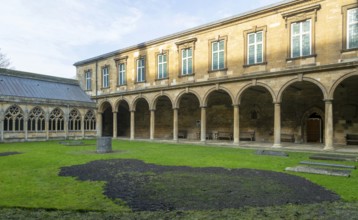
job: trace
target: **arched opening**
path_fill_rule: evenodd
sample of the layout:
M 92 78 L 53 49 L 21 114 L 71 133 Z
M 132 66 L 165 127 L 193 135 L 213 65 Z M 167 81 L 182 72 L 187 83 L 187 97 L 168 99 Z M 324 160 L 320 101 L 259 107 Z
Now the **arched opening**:
M 324 97 L 321 89 L 316 84 L 306 81 L 291 83 L 283 92 L 281 107 L 281 142 L 312 143 L 322 143 L 324 139 L 324 134 L 323 130 L 324 126 L 323 113 L 325 108 Z
M 232 101 L 230 95 L 226 92 L 222 90 L 218 90 L 210 93 L 208 97 L 206 115 L 206 139 L 224 139 L 233 140 L 233 108 Z
M 102 110 L 103 108 L 102 119 L 102 136 L 108 136 L 112 137 L 113 135 L 113 116 L 112 107 L 109 102 L 105 102 L 103 105 Z
M 127 102 L 125 101 L 120 101 L 119 106 L 118 104 L 117 121 L 117 136 L 120 137 L 130 137 L 130 115 L 129 106 Z
M 171 100 L 166 96 L 162 96 L 157 99 L 157 100 L 155 108 L 156 109 L 155 114 L 155 138 L 170 139 L 172 138 L 173 124 L 173 113 Z
M 348 78 L 344 80 L 335 88 L 333 100 L 333 108 L 334 138 L 334 142 L 338 144 L 347 144 L 346 136 L 352 134 L 354 135 L 358 134 L 358 91 L 357 87 L 358 83 L 358 76 L 356 75 Z M 355 144 L 354 142 L 349 144 Z
M 135 136 L 139 138 L 149 138 L 150 136 L 150 115 L 149 106 L 147 102 L 144 98 L 142 98 L 138 100 L 136 104 L 135 115 Z
M 240 107 L 240 130 L 240 141 L 252 141 L 269 142 L 273 142 L 274 115 L 274 109 L 273 100 L 270 92 L 265 88 L 261 86 L 253 86 L 248 88 L 243 92 L 241 96 Z
M 198 99 L 195 95 L 191 93 L 188 93 L 183 95 L 180 99 L 179 103 L 178 116 L 178 138 L 199 139 L 200 139 L 200 126 L 201 120 L 200 103 Z

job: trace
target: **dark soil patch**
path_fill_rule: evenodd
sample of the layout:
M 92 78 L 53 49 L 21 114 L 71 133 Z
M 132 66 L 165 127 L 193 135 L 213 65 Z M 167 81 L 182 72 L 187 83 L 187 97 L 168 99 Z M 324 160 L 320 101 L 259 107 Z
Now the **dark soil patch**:
M 20 152 L 2 152 L 1 154 L 0 152 L 0 156 L 8 156 L 12 155 L 21 154 Z
M 59 175 L 76 177 L 80 180 L 103 181 L 107 182 L 105 187 L 104 194 L 115 201 L 120 203 L 119 199 L 126 202 L 129 207 L 137 211 L 176 210 L 218 210 L 230 208 L 238 208 L 248 206 L 258 207 L 290 204 L 301 204 L 316 203 L 326 201 L 336 201 L 340 199 L 338 195 L 331 192 L 318 185 L 300 177 L 277 172 L 249 169 L 229 169 L 212 167 L 206 168 L 196 168 L 180 166 L 163 166 L 152 164 L 147 164 L 139 160 L 121 159 L 95 161 L 82 165 L 61 168 Z

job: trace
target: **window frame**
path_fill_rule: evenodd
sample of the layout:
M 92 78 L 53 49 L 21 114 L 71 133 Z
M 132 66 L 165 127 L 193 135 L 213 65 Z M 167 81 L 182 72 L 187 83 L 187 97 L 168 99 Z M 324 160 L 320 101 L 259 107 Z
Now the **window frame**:
M 225 71 L 228 69 L 227 66 L 227 43 L 228 37 L 226 36 L 220 36 L 220 34 L 217 38 L 209 40 L 209 54 L 208 69 L 208 73 L 213 72 L 221 71 Z M 221 43 L 219 42 L 223 42 L 223 61 L 223 68 L 220 68 L 220 66 L 218 66 L 218 69 L 213 69 L 214 61 L 213 63 L 214 59 L 213 57 L 214 53 L 213 49 L 214 43 Z M 218 55 L 218 59 L 219 63 L 218 64 L 220 63 L 220 59 Z
M 178 77 L 186 77 L 195 75 L 195 46 L 197 39 L 198 38 L 191 38 L 189 39 L 180 41 L 175 43 L 177 45 L 178 59 Z M 183 66 L 183 54 L 182 56 L 183 50 L 188 50 L 186 49 L 191 49 L 192 53 L 191 59 L 192 63 L 191 69 L 191 73 L 182 74 L 184 73 Z
M 117 78 L 116 83 L 117 81 L 117 86 L 123 86 L 127 85 L 127 62 L 128 56 L 122 56 L 124 57 L 115 58 L 114 60 L 116 64 L 117 72 Z M 125 66 L 124 67 L 124 70 L 121 70 L 121 65 Z M 121 78 L 121 74 L 123 75 Z
M 192 75 L 193 73 L 193 49 L 190 47 L 186 48 L 183 48 L 181 51 L 181 73 L 179 73 L 183 76 L 188 75 Z M 191 61 L 191 65 L 189 68 L 189 62 L 187 61 Z M 188 52 L 191 51 L 191 55 L 189 56 Z M 184 51 L 186 55 L 184 58 Z M 190 73 L 189 71 L 190 69 Z
M 290 23 L 290 46 L 291 44 L 290 53 L 290 58 L 294 59 L 296 58 L 303 57 L 307 57 L 312 55 L 312 20 L 310 19 Z M 303 45 L 304 43 L 303 36 L 307 34 L 308 32 L 309 37 L 309 54 L 303 54 L 304 50 Z M 299 54 L 298 56 L 294 56 L 294 39 L 295 37 L 299 37 Z M 304 32 L 304 23 L 309 21 L 309 31 L 307 32 Z M 298 34 L 294 34 L 294 25 L 297 24 L 299 25 L 299 32 Z
M 141 56 L 137 58 L 135 62 L 136 62 L 136 83 L 142 83 L 146 82 L 146 56 Z M 143 61 L 143 65 L 139 66 L 139 61 Z M 140 74 L 142 75 L 139 75 Z M 139 77 L 140 76 L 142 77 Z
M 348 43 L 349 35 L 349 29 L 348 14 L 350 10 L 358 9 L 358 3 L 354 3 L 354 4 L 347 5 L 342 7 L 342 19 L 343 23 L 342 32 L 342 52 L 353 51 L 358 50 L 358 47 L 354 48 L 349 48 L 349 41 Z
M 162 50 L 162 51 L 155 54 L 156 56 L 156 69 L 157 73 L 156 76 L 156 80 L 161 80 L 168 79 L 169 77 L 169 51 L 167 50 Z M 162 60 L 161 62 L 160 57 L 162 57 L 165 56 L 165 61 Z M 161 73 L 162 70 L 162 75 Z
M 109 66 L 107 65 L 105 66 L 103 66 L 101 72 L 102 72 L 101 76 L 102 74 L 102 88 L 105 89 L 110 87 L 110 79 Z M 108 71 L 105 71 L 106 70 Z
M 267 64 L 266 55 L 266 47 L 267 43 L 266 42 L 267 38 L 266 36 L 267 30 L 267 26 L 262 26 L 258 27 L 256 26 L 251 29 L 244 31 L 244 63 L 243 68 L 247 67 L 259 65 L 265 65 Z M 262 32 L 262 62 L 249 63 L 249 35 L 251 34 L 255 34 L 255 35 L 260 32 Z M 256 48 L 255 50 L 255 57 L 256 55 Z
M 317 18 L 317 13 L 321 8 L 321 4 L 316 4 L 318 5 L 315 5 L 289 12 L 285 13 L 282 14 L 283 19 L 285 19 L 285 24 L 287 36 L 286 39 L 288 39 L 287 42 L 287 56 L 286 61 L 289 61 L 299 59 L 303 59 L 311 57 L 316 57 L 316 34 L 315 34 Z M 307 20 L 311 20 L 310 31 L 310 55 L 304 56 L 292 57 L 292 28 L 291 24 L 301 22 Z
M 92 90 L 92 74 L 91 70 L 86 70 L 85 73 L 85 90 L 88 91 Z

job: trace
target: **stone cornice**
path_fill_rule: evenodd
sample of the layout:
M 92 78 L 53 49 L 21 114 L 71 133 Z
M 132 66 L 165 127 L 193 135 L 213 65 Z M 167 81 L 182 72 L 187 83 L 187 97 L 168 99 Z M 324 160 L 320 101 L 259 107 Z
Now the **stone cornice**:
M 136 90 L 129 91 L 117 93 L 106 94 L 95 96 L 91 96 L 92 99 L 98 99 L 114 97 L 126 95 L 130 95 L 142 93 L 147 93 L 165 91 L 179 89 L 185 89 L 189 87 L 205 86 L 210 85 L 230 83 L 232 82 L 249 81 L 254 79 L 259 80 L 259 79 L 272 78 L 292 75 L 313 73 L 318 72 L 330 71 L 346 69 L 358 68 L 358 60 L 353 62 L 348 62 L 333 64 L 318 66 L 297 68 L 288 70 L 277 71 L 273 72 L 255 73 L 243 76 L 233 77 L 222 79 L 217 79 L 199 82 L 194 82 L 177 85 L 170 86 L 166 86 Z
M 248 18 L 261 15 L 266 13 L 275 12 L 275 13 L 279 10 L 283 8 L 299 4 L 306 3 L 308 0 L 286 0 L 278 3 L 274 4 L 264 7 L 251 11 L 246 12 L 241 14 L 219 20 L 206 24 L 196 27 L 179 32 L 169 35 L 152 40 L 148 41 L 132 46 L 104 54 L 91 58 L 85 60 L 79 61 L 73 64 L 75 66 L 79 66 L 105 59 L 123 53 L 133 50 L 139 49 L 167 41 L 173 40 L 178 38 L 182 38 L 205 30 L 212 29 Z M 185 42 L 185 39 L 180 40 Z

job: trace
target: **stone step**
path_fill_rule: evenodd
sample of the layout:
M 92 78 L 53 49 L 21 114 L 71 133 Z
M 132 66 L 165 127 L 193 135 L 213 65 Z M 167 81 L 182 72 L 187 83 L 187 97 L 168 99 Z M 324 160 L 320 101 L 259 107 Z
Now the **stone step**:
M 280 151 L 263 150 L 257 150 L 256 153 L 258 155 L 262 155 L 277 156 L 288 157 L 288 154 L 284 152 Z
M 321 166 L 330 167 L 344 168 L 351 169 L 356 169 L 356 166 L 345 165 L 341 164 L 335 164 L 323 163 L 319 162 L 305 161 L 301 161 L 300 164 L 313 165 Z
M 314 154 L 309 157 L 309 159 L 320 160 L 324 160 L 341 161 L 352 161 L 357 162 L 357 156 L 340 155 L 328 154 Z
M 295 167 L 286 167 L 285 170 L 286 171 L 298 172 L 303 173 L 319 174 L 324 175 L 336 176 L 340 176 L 349 177 L 351 173 L 351 170 L 347 170 L 331 169 L 317 168 L 305 166 L 297 166 Z

